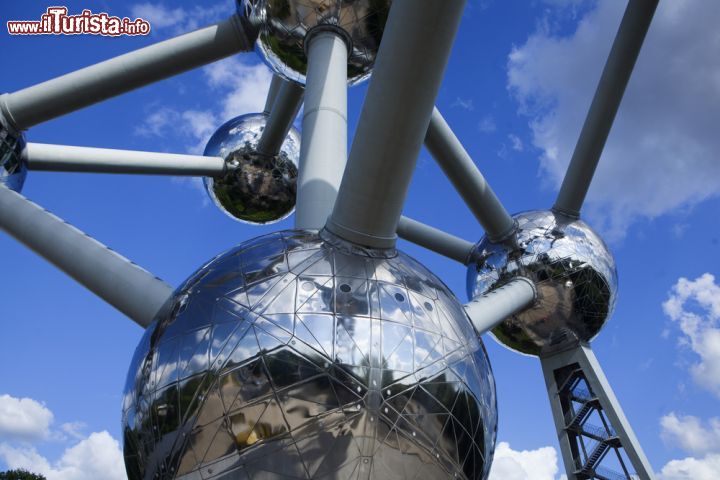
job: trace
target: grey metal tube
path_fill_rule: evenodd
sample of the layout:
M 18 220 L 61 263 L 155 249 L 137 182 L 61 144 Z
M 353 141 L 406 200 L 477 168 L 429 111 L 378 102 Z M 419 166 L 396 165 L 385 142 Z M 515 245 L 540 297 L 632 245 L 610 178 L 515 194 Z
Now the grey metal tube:
M 425 0 L 419 8 L 417 0 L 395 0 L 391 8 L 346 170 L 332 214 L 327 224 L 328 229 L 339 236 L 357 244 L 377 248 L 392 248 L 397 240 L 396 230 L 412 175 L 426 132 L 464 6 L 465 0 Z
M 277 155 L 296 116 L 301 106 L 304 92 L 303 87 L 298 83 L 281 80 L 282 83 L 278 91 L 271 111 L 261 137 L 258 143 L 258 151 L 271 156 Z M 273 84 L 274 82 L 277 77 L 273 77 Z
M 263 113 L 270 114 L 274 105 L 278 93 L 281 86 L 283 85 L 284 81 L 281 77 L 276 74 L 273 77 L 269 88 Z
M 21 195 L 0 185 L 0 227 L 8 233 L 62 270 L 81 284 L 143 327 L 148 326 L 170 297 L 173 288 L 133 263 L 64 221 L 44 210 Z
M 193 176 L 219 176 L 225 172 L 226 162 L 221 157 L 211 157 L 150 152 L 106 149 L 34 143 L 27 143 L 23 155 L 29 170 L 99 173 L 150 174 Z
M 474 299 L 465 305 L 465 309 L 478 335 L 482 335 L 496 326 L 507 318 L 531 306 L 536 300 L 536 289 L 532 281 L 524 277 L 518 277 L 508 283 Z
M 308 68 L 305 92 L 305 102 L 302 127 L 302 137 L 295 217 L 295 228 L 318 230 L 324 226 L 335 202 L 347 160 L 347 66 L 348 46 L 338 34 L 327 29 L 313 34 L 309 40 L 308 51 Z
M 495 243 L 508 237 L 516 228 L 515 222 L 501 203 L 461 143 L 440 113 L 437 108 L 434 108 L 425 139 L 425 145 L 475 216 L 484 228 L 489 239 Z
M 397 232 L 399 237 L 435 252 L 439 254 L 464 264 L 468 264 L 470 258 L 474 247 L 473 243 L 407 217 L 401 216 L 398 223 Z
M 218 23 L 114 58 L 0 97 L 0 109 L 17 130 L 24 130 L 32 126 L 162 79 L 220 59 L 239 52 L 253 50 L 253 40 L 248 38 L 237 14 Z
M 578 217 L 618 109 L 658 3 L 658 0 L 630 0 L 628 4 L 605 66 L 556 201 L 552 210 L 573 217 Z

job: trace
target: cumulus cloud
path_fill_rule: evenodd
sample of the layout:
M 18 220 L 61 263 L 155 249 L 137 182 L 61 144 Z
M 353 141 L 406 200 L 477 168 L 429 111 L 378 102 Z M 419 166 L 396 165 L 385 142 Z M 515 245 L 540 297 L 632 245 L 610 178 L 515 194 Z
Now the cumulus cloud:
M 130 9 L 133 18 L 142 18 L 150 23 L 153 32 L 167 32 L 173 34 L 179 34 L 194 30 L 230 16 L 235 10 L 232 0 L 227 0 L 212 5 L 196 6 L 191 8 L 177 7 L 171 7 L 165 4 L 145 2 L 132 5 Z
M 94 480 L 100 478 L 110 480 L 122 480 L 126 478 L 123 459 L 119 444 L 106 430 L 98 433 L 93 433 L 73 446 L 65 450 L 59 459 L 53 463 L 37 452 L 34 446 L 11 446 L 5 443 L 0 443 L 0 458 L 7 464 L 10 469 L 25 469 L 46 476 L 48 480 Z
M 226 120 L 244 113 L 259 112 L 263 110 L 272 75 L 271 71 L 263 64 L 252 63 L 235 58 L 230 58 L 210 65 L 204 69 L 209 86 L 225 93 L 221 98 L 220 118 Z
M 609 235 L 619 238 L 633 221 L 643 218 L 653 218 L 679 208 L 686 208 L 720 193 L 720 164 L 717 160 L 720 142 L 716 129 L 720 121 L 720 34 L 715 21 L 720 15 L 720 2 L 661 2 L 648 35 L 607 144 L 588 197 L 587 210 L 593 222 Z M 576 27 L 568 35 L 551 20 L 543 21 L 525 43 L 513 49 L 508 60 L 508 88 L 518 103 L 520 112 L 529 117 L 534 146 L 540 150 L 540 172 L 552 188 L 560 185 L 621 17 L 625 2 L 598 1 L 595 7 L 583 10 Z M 564 0 L 557 2 L 564 7 L 549 7 L 549 16 L 567 11 L 567 4 L 578 5 Z
M 101 478 L 111 480 L 121 480 L 126 478 L 123 459 L 119 444 L 107 431 L 93 433 L 86 437 L 80 432 L 86 425 L 81 422 L 70 422 L 62 424 L 57 432 L 51 429 L 54 415 L 46 406 L 31 398 L 16 398 L 9 395 L 0 395 L 0 461 L 4 462 L 9 469 L 25 469 L 44 475 L 50 480 L 87 480 Z M 76 443 L 65 450 L 57 461 L 51 462 L 37 451 L 37 444 L 47 440 L 65 442 L 71 437 Z
M 47 438 L 50 433 L 50 425 L 53 420 L 53 413 L 41 403 L 29 398 L 16 398 L 6 394 L 0 396 L 0 438 L 14 440 L 27 440 Z
M 166 105 L 155 109 L 146 116 L 144 120 L 136 129 L 135 134 L 147 137 L 157 137 L 181 141 L 183 149 L 189 153 L 201 154 L 209 138 L 220 125 L 231 118 L 244 114 L 263 111 L 264 105 L 272 75 L 268 68 L 263 65 L 235 58 L 230 58 L 207 66 L 203 70 L 206 87 L 216 94 L 217 101 L 204 110 L 192 109 L 185 110 Z
M 675 445 L 690 453 L 697 454 L 702 454 L 716 451 L 720 451 L 720 418 L 715 417 L 709 420 L 706 427 L 699 418 L 694 416 L 683 416 L 673 412 L 662 417 L 660 421 L 663 439 L 670 445 Z
M 496 448 L 490 473 L 489 480 L 555 480 L 559 471 L 557 451 L 551 446 L 536 449 L 519 451 L 513 450 L 507 442 L 499 442 Z
M 700 459 L 692 457 L 677 460 L 673 460 L 669 462 L 663 467 L 659 476 L 659 480 L 717 480 L 720 469 L 720 454 L 712 454 Z
M 673 287 L 662 306 L 665 313 L 672 321 L 677 323 L 680 329 L 680 344 L 690 349 L 698 356 L 700 360 L 690 366 L 690 373 L 697 384 L 720 397 L 720 301 L 720 287 L 712 274 L 706 273 L 693 280 L 681 277 Z M 706 480 L 717 479 L 720 472 L 720 418 L 714 417 L 706 421 L 694 416 L 672 412 L 660 418 L 661 436 L 668 445 L 679 447 L 692 456 L 670 461 L 662 469 L 658 476 L 662 480 Z
M 720 398 L 720 286 L 716 282 L 714 276 L 708 272 L 694 280 L 680 278 L 672 289 L 667 299 L 663 304 L 663 310 L 670 319 L 678 324 L 682 333 L 680 340 L 681 344 L 690 348 L 699 358 L 690 368 L 690 372 L 695 382 L 701 387 L 710 391 Z

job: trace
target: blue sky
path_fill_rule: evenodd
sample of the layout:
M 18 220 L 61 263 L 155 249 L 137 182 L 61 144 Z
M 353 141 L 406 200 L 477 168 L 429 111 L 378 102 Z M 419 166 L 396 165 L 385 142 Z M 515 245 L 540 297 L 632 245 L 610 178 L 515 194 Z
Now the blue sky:
M 720 477 L 720 277 L 720 161 L 720 79 L 720 39 L 716 26 L 720 9 L 718 2 L 686 0 L 661 2 L 589 195 L 584 218 L 607 238 L 618 264 L 620 294 L 614 317 L 592 345 L 654 468 L 665 479 L 707 479 Z M 514 212 L 551 206 L 619 22 L 624 2 L 568 0 L 470 0 L 468 4 L 437 104 L 508 210 Z M 0 466 L 28 466 L 55 478 L 123 478 L 110 473 L 119 460 L 120 397 L 127 366 L 142 332 L 138 327 L 18 243 L 2 233 L 0 372 Z M 274 226 L 252 227 L 233 222 L 210 204 L 198 181 L 165 177 L 30 173 L 22 193 L 175 286 L 207 259 L 251 237 L 292 226 L 292 218 Z M 271 74 L 254 54 L 245 54 L 162 82 L 38 126 L 27 132 L 28 141 L 99 147 L 198 153 L 217 126 L 235 115 L 261 110 Z M 10 92 L 231 15 L 233 2 L 168 1 L 154 4 L 88 0 L 67 2 L 71 14 L 87 8 L 120 16 L 143 16 L 154 25 L 150 37 L 13 37 L 0 32 L 0 51 L 5 52 L 0 90 Z M 500 442 L 493 479 L 553 480 L 561 476 L 556 437 L 538 360 L 511 353 L 488 338 L 486 343 L 498 385 Z M 472 241 L 480 240 L 482 230 L 427 153 L 422 151 L 404 212 L 412 217 Z M 434 271 L 465 301 L 465 267 L 401 241 L 400 246 Z M 39 18 L 49 4 L 31 0 L 3 4 L 1 21 Z M 365 84 L 349 90 L 350 129 L 354 131 L 366 88 Z

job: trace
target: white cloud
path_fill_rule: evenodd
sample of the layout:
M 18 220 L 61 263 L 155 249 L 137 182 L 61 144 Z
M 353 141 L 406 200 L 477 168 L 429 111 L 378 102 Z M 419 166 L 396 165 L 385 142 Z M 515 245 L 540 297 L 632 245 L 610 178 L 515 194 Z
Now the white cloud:
M 231 58 L 211 64 L 203 69 L 205 80 L 208 88 L 216 93 L 219 100 L 204 110 L 192 109 L 184 110 L 169 106 L 162 106 L 149 113 L 141 124 L 136 130 L 136 134 L 147 137 L 157 137 L 180 140 L 183 149 L 189 153 L 200 154 L 210 137 L 221 124 L 230 119 L 243 114 L 260 112 L 263 110 L 272 75 L 268 68 L 261 64 L 250 63 L 236 58 Z
M 94 479 L 121 480 L 126 478 L 123 459 L 119 444 L 107 431 L 93 433 L 86 437 L 79 432 L 86 426 L 82 422 L 71 422 L 62 424 L 59 431 L 50 430 L 54 415 L 46 406 L 30 398 L 16 398 L 9 395 L 1 395 L 0 400 L 0 459 L 11 469 L 25 469 L 44 475 L 50 480 L 86 480 Z M 79 442 L 66 449 L 57 461 L 51 462 L 37 451 L 35 443 L 48 440 L 66 442 L 69 436 Z
M 668 298 L 663 304 L 663 309 L 665 313 L 672 321 L 677 322 L 683 335 L 680 338 L 681 344 L 688 346 L 699 357 L 699 361 L 693 364 L 690 368 L 691 375 L 697 384 L 720 397 L 720 285 L 716 284 L 714 275 L 707 273 L 694 280 L 680 278 L 671 291 Z
M 559 470 L 557 451 L 552 447 L 544 447 L 534 450 L 514 451 L 507 442 L 499 442 L 496 448 L 490 473 L 489 480 L 555 480 Z
M 150 23 L 153 32 L 166 31 L 174 35 L 194 30 L 213 23 L 230 16 L 235 10 L 232 0 L 226 0 L 213 5 L 195 6 L 191 8 L 171 7 L 161 3 L 152 3 L 146 2 L 132 5 L 130 8 L 133 18 L 141 17 Z
M 49 427 L 53 420 L 53 413 L 41 403 L 29 398 L 16 398 L 6 394 L 0 396 L 0 438 L 6 439 L 25 440 L 48 438 L 50 432 Z
M 717 127 L 720 122 L 720 31 L 716 27 L 716 20 L 720 15 L 720 2 L 661 2 L 655 17 L 607 144 L 588 197 L 588 213 L 601 229 L 612 236 L 619 237 L 632 222 L 640 218 L 652 218 L 720 194 L 720 164 L 717 160 L 720 143 Z M 575 31 L 568 35 L 556 33 L 551 20 L 540 22 L 538 29 L 524 44 L 513 49 L 508 61 L 508 87 L 519 103 L 521 112 L 529 116 L 534 145 L 541 150 L 540 170 L 551 186 L 558 187 L 564 174 L 626 3 L 605 0 L 582 15 Z
M 458 107 L 468 111 L 472 111 L 474 110 L 474 106 L 473 101 L 471 98 L 465 99 L 458 97 L 457 97 L 455 101 L 452 103 L 451 107 Z
M 123 457 L 118 443 L 106 430 L 98 433 L 93 433 L 73 446 L 65 450 L 59 460 L 53 463 L 38 453 L 34 446 L 22 446 L 14 447 L 4 443 L 0 444 L 0 456 L 10 469 L 26 469 L 46 476 L 48 480 L 93 480 L 101 478 L 107 480 L 122 480 L 126 479 Z
M 225 93 L 221 100 L 221 119 L 225 121 L 241 114 L 259 112 L 263 110 L 272 75 L 269 69 L 263 64 L 253 64 L 234 57 L 208 65 L 204 70 L 209 86 Z
M 516 151 L 520 152 L 524 150 L 524 146 L 522 141 L 518 136 L 513 134 L 509 134 L 508 137 L 511 143 L 511 148 Z
M 679 460 L 673 460 L 669 462 L 663 467 L 659 476 L 659 480 L 717 480 L 720 473 L 720 454 L 712 454 L 700 459 L 689 457 Z
M 481 120 L 478 126 L 479 130 L 484 133 L 491 133 L 496 131 L 496 124 L 493 117 L 490 115 L 485 115 Z
M 690 453 L 697 454 L 702 454 L 716 451 L 720 451 L 720 418 L 713 418 L 708 421 L 707 428 L 698 417 L 678 415 L 673 412 L 662 417 L 660 421 L 662 429 L 662 437 L 668 444 L 675 445 Z

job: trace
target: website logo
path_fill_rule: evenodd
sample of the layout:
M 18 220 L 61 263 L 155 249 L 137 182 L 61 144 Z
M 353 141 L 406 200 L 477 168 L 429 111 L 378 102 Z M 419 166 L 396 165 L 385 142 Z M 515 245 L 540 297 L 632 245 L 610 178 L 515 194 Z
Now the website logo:
M 53 6 L 47 8 L 46 13 L 41 16 L 40 20 L 33 20 L 7 21 L 7 27 L 9 35 L 78 35 L 127 36 L 148 35 L 151 30 L 150 23 L 142 18 L 132 20 L 127 17 L 122 18 L 110 15 L 104 12 L 94 14 L 90 9 L 85 9 L 78 15 L 68 15 L 68 8 L 63 6 Z

